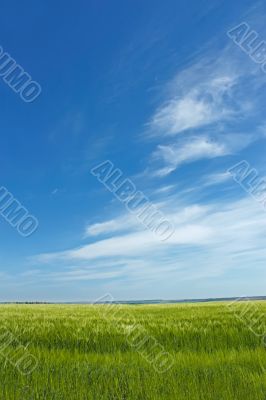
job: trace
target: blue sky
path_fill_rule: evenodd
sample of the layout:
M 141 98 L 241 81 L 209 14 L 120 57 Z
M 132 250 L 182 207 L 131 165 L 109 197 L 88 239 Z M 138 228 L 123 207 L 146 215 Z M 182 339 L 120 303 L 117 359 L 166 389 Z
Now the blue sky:
M 266 173 L 265 162 L 266 137 L 265 92 L 266 75 L 258 64 L 228 37 L 227 31 L 245 21 L 261 40 L 266 40 L 265 16 L 266 6 L 261 2 L 239 0 L 235 2 L 223 1 L 94 1 L 58 2 L 32 1 L 3 3 L 0 19 L 0 44 L 42 87 L 41 95 L 32 103 L 25 103 L 1 78 L 1 157 L 0 182 L 40 221 L 37 231 L 25 239 L 0 216 L 1 251 L 0 256 L 0 300 L 93 301 L 108 292 L 116 299 L 170 299 L 233 296 L 265 295 L 266 213 L 256 201 L 237 184 L 226 171 L 240 160 L 247 160 L 263 179 Z M 175 234 L 162 244 L 90 172 L 91 168 L 108 159 L 147 196 L 175 227 Z

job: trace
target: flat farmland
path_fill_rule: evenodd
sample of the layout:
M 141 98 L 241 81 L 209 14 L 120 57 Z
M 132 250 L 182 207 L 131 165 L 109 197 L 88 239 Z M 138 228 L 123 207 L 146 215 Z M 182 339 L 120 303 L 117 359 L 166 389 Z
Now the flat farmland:
M 153 305 L 0 305 L 0 400 L 126 400 L 153 400 L 157 399 L 200 400 L 266 400 L 266 354 L 264 342 L 266 302 L 239 302 L 234 306 L 218 302 L 212 303 Z

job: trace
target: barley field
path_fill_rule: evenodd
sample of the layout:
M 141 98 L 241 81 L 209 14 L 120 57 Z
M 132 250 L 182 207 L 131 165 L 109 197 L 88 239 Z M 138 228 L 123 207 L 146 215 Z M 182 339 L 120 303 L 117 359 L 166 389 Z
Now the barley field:
M 0 305 L 1 324 L 0 338 L 0 400 L 116 400 L 174 399 L 183 400 L 266 400 L 266 353 L 262 338 L 266 308 L 266 303 L 256 301 L 249 310 L 243 301 L 233 310 L 225 303 L 184 304 L 172 305 L 133 305 L 114 306 L 106 305 Z

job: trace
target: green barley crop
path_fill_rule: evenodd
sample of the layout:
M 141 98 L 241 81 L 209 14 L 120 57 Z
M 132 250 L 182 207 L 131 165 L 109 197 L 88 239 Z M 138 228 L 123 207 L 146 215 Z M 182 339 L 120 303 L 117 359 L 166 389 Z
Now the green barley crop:
M 247 315 L 242 320 L 224 303 L 199 304 L 118 306 L 115 312 L 105 305 L 0 305 L 1 328 L 0 333 L 0 400 L 155 400 L 159 399 L 174 400 L 266 400 L 266 353 L 262 337 L 251 329 Z M 136 338 L 134 343 L 128 340 L 127 329 L 133 329 L 135 325 L 141 327 L 148 339 L 144 347 L 153 339 L 173 358 L 173 365 L 165 372 L 161 373 L 156 370 L 152 362 L 147 361 L 136 345 Z M 23 374 L 16 365 L 8 360 L 9 355 L 14 355 L 20 345 L 25 346 L 24 350 L 35 357 L 38 365 L 30 374 Z M 5 346 L 1 341 L 1 330 L 12 334 L 16 339 Z M 256 314 L 265 316 L 266 303 L 256 302 Z M 238 309 L 244 307 L 244 302 Z

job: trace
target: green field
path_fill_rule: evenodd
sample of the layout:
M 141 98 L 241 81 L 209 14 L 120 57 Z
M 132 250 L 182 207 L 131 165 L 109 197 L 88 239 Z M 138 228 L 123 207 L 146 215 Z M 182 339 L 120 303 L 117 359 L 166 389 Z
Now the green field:
M 0 305 L 1 324 L 0 341 L 0 400 L 31 400 L 52 399 L 56 400 L 125 399 L 143 400 L 147 399 L 214 400 L 266 400 L 266 353 L 261 336 L 256 334 L 249 329 L 248 323 L 254 315 L 242 320 L 224 303 L 198 304 L 119 306 L 115 309 L 105 305 Z M 158 371 L 155 359 L 151 350 L 154 343 L 167 353 L 166 360 L 172 359 L 173 363 L 166 372 Z M 25 374 L 21 373 L 21 358 L 24 353 L 36 357 L 37 366 L 31 373 Z M 256 301 L 255 316 L 265 318 L 266 303 Z M 5 338 L 12 333 L 12 339 L 8 344 Z M 27 348 L 18 348 L 21 344 Z M 151 357 L 147 361 L 147 353 Z M 245 307 L 243 302 L 240 307 Z

